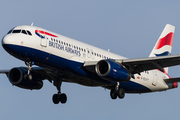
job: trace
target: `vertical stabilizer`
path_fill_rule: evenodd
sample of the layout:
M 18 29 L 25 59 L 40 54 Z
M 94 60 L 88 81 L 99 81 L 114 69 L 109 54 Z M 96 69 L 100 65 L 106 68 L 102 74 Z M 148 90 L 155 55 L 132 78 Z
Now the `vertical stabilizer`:
M 167 24 L 164 29 L 155 45 L 149 56 L 149 57 L 153 57 L 164 56 L 169 55 L 171 54 L 173 39 L 174 34 L 175 30 L 175 27 L 169 24 Z M 164 68 L 166 73 L 168 73 L 168 68 Z

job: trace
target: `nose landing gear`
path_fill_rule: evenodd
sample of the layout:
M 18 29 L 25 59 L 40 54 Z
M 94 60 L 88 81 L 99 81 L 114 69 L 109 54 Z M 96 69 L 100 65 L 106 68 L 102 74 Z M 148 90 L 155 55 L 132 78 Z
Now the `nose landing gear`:
M 30 74 L 32 67 L 33 64 L 34 66 L 34 62 L 30 62 L 32 61 L 28 62 L 26 61 L 25 63 L 28 67 L 28 71 L 26 75 L 25 74 L 25 78 L 29 79 L 27 80 L 32 80 L 32 75 Z

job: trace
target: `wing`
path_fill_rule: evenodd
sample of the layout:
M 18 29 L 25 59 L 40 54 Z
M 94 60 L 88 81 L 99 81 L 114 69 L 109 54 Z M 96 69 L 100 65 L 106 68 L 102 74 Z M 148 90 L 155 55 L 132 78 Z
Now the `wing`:
M 120 60 L 116 60 L 116 62 L 121 63 L 126 66 L 130 68 L 134 73 L 138 73 L 143 71 L 155 69 L 159 69 L 160 71 L 164 72 L 164 67 L 168 67 L 178 65 L 180 65 L 180 55 L 171 55 L 169 56 L 153 57 L 144 58 L 138 59 L 130 59 Z
M 0 73 L 3 73 L 7 75 L 10 70 L 0 70 Z
M 139 73 L 147 70 L 159 69 L 160 71 L 164 72 L 164 67 L 168 67 L 178 65 L 180 65 L 180 55 L 170 55 L 168 56 L 152 57 L 145 58 L 133 59 L 120 59 L 112 60 L 115 62 L 124 66 L 131 72 L 135 74 L 135 73 Z M 95 65 L 96 65 L 98 61 L 86 61 L 84 64 L 84 66 L 88 71 L 95 72 Z
M 57 81 L 67 82 L 71 83 L 75 83 L 87 86 L 101 86 L 105 84 L 109 84 L 109 82 L 105 81 L 93 81 L 90 79 L 85 78 L 75 74 L 69 71 L 63 70 L 64 71 L 57 69 L 54 68 L 48 69 L 40 67 L 33 67 L 31 71 L 31 73 L 35 74 L 40 80 L 47 80 L 52 83 L 56 86 Z M 11 69 L 8 70 L 0 70 L 0 74 L 6 74 L 9 79 L 9 76 L 8 75 Z M 23 69 L 28 70 L 28 68 L 26 67 L 19 67 L 16 69 Z
M 40 79 L 45 80 L 46 79 L 50 81 L 51 83 L 53 79 L 54 80 L 59 80 L 61 77 L 58 71 L 50 70 L 40 67 L 33 67 L 31 71 L 32 72 L 38 74 L 38 77 L 39 75 Z M 6 74 L 8 76 L 9 71 L 10 73 L 10 68 L 8 71 L 8 69 L 6 70 L 0 70 L 0 74 Z M 21 68 L 25 69 L 29 69 L 26 67 L 21 67 Z M 63 81 L 65 81 L 64 79 Z

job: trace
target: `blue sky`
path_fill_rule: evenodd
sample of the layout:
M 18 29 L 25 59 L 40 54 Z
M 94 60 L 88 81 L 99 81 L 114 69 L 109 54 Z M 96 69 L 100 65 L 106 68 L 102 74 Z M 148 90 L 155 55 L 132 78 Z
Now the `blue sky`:
M 135 58 L 148 57 L 160 34 L 167 23 L 176 26 L 172 54 L 180 54 L 180 50 L 179 46 L 180 42 L 180 6 L 180 1 L 176 0 L 153 0 L 149 1 L 139 0 L 134 1 L 120 0 L 93 0 L 89 1 L 81 0 L 53 0 L 55 1 L 33 0 L 29 1 L 25 0 L 7 1 L 9 0 L 1 0 L 0 9 L 1 20 L 0 25 L 0 34 L 1 38 L 12 28 L 19 25 L 29 25 L 33 22 L 35 26 L 41 27 L 49 30 L 104 49 L 129 58 Z M 137 119 L 142 120 L 162 119 L 166 120 L 171 119 L 178 119 L 178 115 L 180 110 L 179 100 L 180 102 L 180 90 L 179 88 L 163 92 L 150 93 L 146 94 L 127 94 L 123 100 L 118 99 L 113 101 L 110 97 L 109 91 L 99 87 L 87 87 L 75 84 L 67 83 L 62 83 L 62 92 L 67 93 L 68 100 L 66 104 L 62 104 L 54 105 L 52 102 L 52 95 L 57 92 L 55 87 L 47 81 L 44 81 L 44 85 L 42 89 L 38 91 L 25 90 L 11 85 L 6 76 L 2 74 L 0 77 L 0 119 L 13 120 L 11 119 L 25 120 L 23 119 L 30 120 L 43 119 L 41 120 L 58 119 L 64 120 L 83 119 L 88 120 L 101 119 L 105 120 L 114 119 Z M 0 46 L 0 69 L 9 69 L 20 66 L 25 66 L 24 62 L 18 60 L 11 56 Z M 179 71 L 180 67 L 176 66 L 169 69 L 169 75 L 172 77 L 180 77 Z

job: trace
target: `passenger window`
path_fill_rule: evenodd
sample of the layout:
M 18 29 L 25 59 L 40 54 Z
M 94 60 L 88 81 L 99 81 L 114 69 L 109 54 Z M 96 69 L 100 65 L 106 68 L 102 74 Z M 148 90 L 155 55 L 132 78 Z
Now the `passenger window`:
M 13 30 L 12 34 L 13 33 L 20 33 L 22 31 L 20 30 Z
M 26 31 L 24 30 L 22 30 L 22 33 L 27 35 Z
M 30 31 L 28 31 L 26 32 L 30 35 L 32 35 Z

